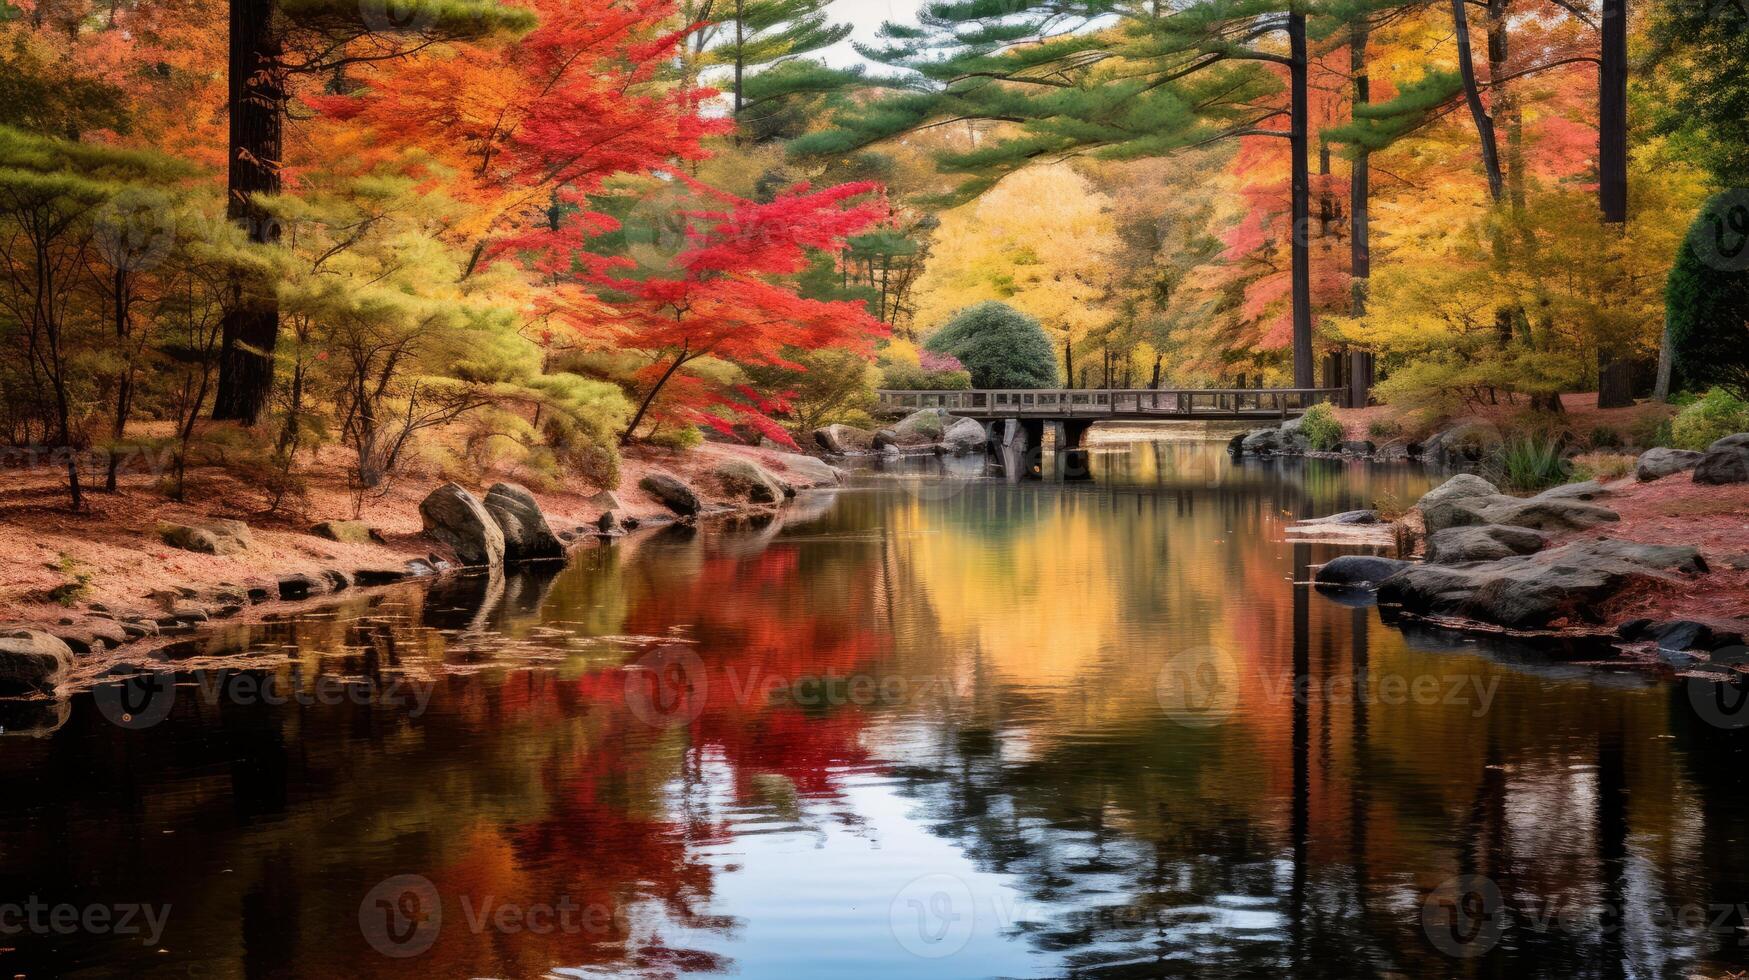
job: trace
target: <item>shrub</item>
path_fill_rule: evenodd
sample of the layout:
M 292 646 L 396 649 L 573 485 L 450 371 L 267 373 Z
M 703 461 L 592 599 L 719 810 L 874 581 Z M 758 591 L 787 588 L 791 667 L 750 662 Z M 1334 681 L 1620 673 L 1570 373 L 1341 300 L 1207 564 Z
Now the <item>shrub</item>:
M 973 387 L 981 388 L 1053 388 L 1058 382 L 1056 358 L 1049 340 L 1036 319 L 999 302 L 989 301 L 963 309 L 925 344 L 928 351 L 954 356 L 967 367 Z
M 1671 443 L 1678 448 L 1701 450 L 1720 437 L 1743 431 L 1749 431 L 1749 404 L 1722 388 L 1714 388 L 1680 410 L 1671 421 Z
M 1683 380 L 1696 386 L 1721 387 L 1739 398 L 1749 397 L 1749 302 L 1749 262 L 1744 261 L 1749 244 L 1742 227 L 1749 217 L 1740 198 L 1728 192 L 1708 200 L 1681 243 L 1666 283 L 1666 321 L 1670 336 L 1674 365 Z
M 1533 492 L 1570 482 L 1573 468 L 1563 453 L 1563 443 L 1560 438 L 1547 436 L 1516 436 L 1502 443 L 1492 459 L 1493 481 L 1506 489 L 1522 492 Z
M 1637 460 L 1636 456 L 1620 453 L 1594 452 L 1575 456 L 1572 460 L 1572 477 L 1576 480 L 1588 480 L 1609 481 L 1621 478 L 1634 473 Z
M 1339 446 L 1343 439 L 1344 431 L 1342 424 L 1336 419 L 1334 411 L 1328 403 L 1319 403 L 1310 407 L 1302 417 L 1301 431 L 1306 437 L 1312 449 L 1318 451 L 1329 451 Z
M 1619 448 L 1624 444 L 1623 435 L 1617 430 L 1608 426 L 1596 426 L 1591 432 L 1587 440 L 1587 445 L 1594 450 Z
M 1368 430 L 1369 437 L 1379 440 L 1386 440 L 1395 438 L 1403 434 L 1403 426 L 1397 419 L 1381 418 L 1372 420 L 1368 425 Z
M 890 390 L 969 390 L 972 386 L 971 375 L 963 369 L 943 372 L 931 372 L 920 367 L 903 364 L 894 364 L 882 370 L 881 387 Z

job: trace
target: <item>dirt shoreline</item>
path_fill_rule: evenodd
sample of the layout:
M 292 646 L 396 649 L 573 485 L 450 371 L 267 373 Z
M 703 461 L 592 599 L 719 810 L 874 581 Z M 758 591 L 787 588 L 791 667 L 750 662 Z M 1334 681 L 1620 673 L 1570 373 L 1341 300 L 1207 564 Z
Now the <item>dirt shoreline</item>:
M 368 542 L 340 542 L 317 536 L 310 528 L 324 521 L 353 520 L 354 501 L 337 470 L 319 465 L 306 474 L 311 487 L 301 506 L 281 513 L 246 510 L 258 497 L 219 470 L 195 475 L 200 491 L 181 503 L 156 492 L 151 474 L 125 474 L 116 494 L 94 494 L 86 512 L 70 513 L 52 474 L 0 472 L 0 630 L 34 629 L 59 635 L 71 645 L 81 672 L 88 662 L 125 650 L 130 658 L 226 628 L 253 625 L 321 608 L 356 596 L 469 571 L 450 549 L 424 534 L 418 502 L 444 480 L 437 476 L 403 479 L 359 508 L 358 517 L 375 532 Z M 752 459 L 780 478 L 812 487 L 791 453 L 757 447 L 709 443 L 683 452 L 638 446 L 624 460 L 614 513 L 637 527 L 621 537 L 600 535 L 595 522 L 607 510 L 600 490 L 580 487 L 533 489 L 551 527 L 565 541 L 567 558 L 580 550 L 633 540 L 662 526 L 781 511 L 783 504 L 753 503 L 729 490 L 713 473 L 725 460 Z M 168 546 L 155 533 L 159 522 L 194 524 L 214 520 L 242 520 L 250 525 L 251 547 L 232 555 L 202 554 Z M 679 517 L 637 485 L 651 472 L 671 473 L 694 487 L 703 506 L 697 517 Z M 49 597 L 53 589 L 79 583 L 75 598 L 58 602 Z M 469 488 L 482 496 L 489 483 L 527 476 L 506 472 Z M 308 591 L 286 593 L 286 581 L 308 581 Z

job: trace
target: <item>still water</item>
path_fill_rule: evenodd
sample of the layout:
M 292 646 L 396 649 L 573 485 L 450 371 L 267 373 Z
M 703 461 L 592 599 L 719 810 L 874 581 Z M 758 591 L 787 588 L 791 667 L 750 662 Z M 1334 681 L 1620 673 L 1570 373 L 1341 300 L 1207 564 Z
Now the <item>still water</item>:
M 1749 805 L 1743 735 L 1684 683 L 1391 625 L 1302 584 L 1338 547 L 1285 542 L 1292 519 L 1415 496 L 1432 482 L 1417 471 L 1334 461 L 1231 462 L 1215 443 L 1151 443 L 1095 451 L 1092 482 L 1006 482 L 969 473 L 863 473 L 847 491 L 805 497 L 776 521 L 672 529 L 581 553 L 563 569 L 386 591 L 289 622 L 233 631 L 173 650 L 158 672 L 100 686 L 0 740 L 0 975 L 120 977 L 747 977 L 1722 976 L 1748 965 Z M 248 669 L 203 658 L 251 650 Z

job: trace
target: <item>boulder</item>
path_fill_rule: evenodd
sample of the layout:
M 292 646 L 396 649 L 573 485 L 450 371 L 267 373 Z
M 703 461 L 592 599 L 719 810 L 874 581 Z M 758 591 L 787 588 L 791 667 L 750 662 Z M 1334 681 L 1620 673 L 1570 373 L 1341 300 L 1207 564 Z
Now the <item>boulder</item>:
M 495 520 L 476 497 L 458 484 L 450 482 L 437 488 L 422 501 L 419 508 L 426 534 L 450 546 L 464 565 L 496 566 L 503 564 L 505 551 L 504 536 Z
M 1317 518 L 1307 519 L 1299 523 L 1306 525 L 1370 525 L 1379 523 L 1379 515 L 1377 510 L 1354 510 Z
M 311 533 L 319 537 L 338 542 L 353 544 L 368 544 L 376 537 L 373 531 L 364 521 L 350 520 L 320 522 L 311 528 Z
M 1429 491 L 1419 499 L 1417 506 L 1425 511 L 1428 507 L 1456 500 L 1500 495 L 1499 489 L 1487 480 L 1473 474 L 1462 473 L 1453 476 L 1439 486 Z
M 53 692 L 55 688 L 66 680 L 73 664 L 73 654 L 65 642 L 47 633 L 36 630 L 13 630 L 0 635 L 0 697 Z
M 1749 448 L 1728 447 L 1719 449 L 1709 449 L 1694 468 L 1692 480 L 1695 484 L 1722 485 L 1749 482 Z M 1726 439 L 1736 438 L 1729 435 Z
M 842 455 L 865 454 L 874 450 L 874 432 L 843 424 L 832 424 L 814 430 L 813 436 L 816 444 L 822 449 L 828 452 Z
M 784 484 L 758 463 L 745 459 L 729 459 L 719 463 L 714 472 L 728 493 L 735 496 L 743 496 L 752 503 L 776 503 L 782 501 L 786 495 Z
M 1272 428 L 1254 430 L 1244 436 L 1240 444 L 1244 453 L 1259 454 L 1277 451 L 1281 446 L 1280 432 Z
M 116 648 L 130 641 L 132 637 L 124 625 L 115 620 L 93 617 L 48 627 L 45 631 L 64 642 L 75 654 L 88 654 Z
M 1743 646 L 1744 636 L 1741 630 L 1717 624 L 1691 619 L 1680 619 L 1671 621 L 1648 623 L 1636 638 L 1655 641 L 1661 650 L 1674 651 L 1700 650 L 1709 652 L 1729 647 Z
M 839 486 L 841 482 L 839 471 L 823 461 L 806 455 L 791 453 L 773 453 L 772 458 L 784 471 L 779 478 L 797 489 L 808 489 Z
M 1503 558 L 1534 553 L 1547 546 L 1550 538 L 1546 533 L 1528 528 L 1491 524 L 1490 525 L 1449 527 L 1429 535 L 1426 545 L 1426 557 L 1429 562 L 1439 564 L 1497 560 Z
M 1333 559 L 1319 568 L 1314 576 L 1314 581 L 1320 585 L 1348 588 L 1367 588 L 1375 586 L 1411 566 L 1411 562 L 1398 559 L 1363 555 L 1344 555 Z
M 1425 459 L 1440 465 L 1478 462 L 1488 456 L 1501 442 L 1499 431 L 1484 423 L 1468 422 L 1455 425 L 1431 437 L 1420 445 L 1420 455 Z
M 981 454 L 985 451 L 988 441 L 988 435 L 983 425 L 973 418 L 957 418 L 949 425 L 942 438 L 943 445 L 948 452 L 963 455 Z
M 527 489 L 518 484 L 499 482 L 491 487 L 481 504 L 496 523 L 502 535 L 504 544 L 504 560 L 511 561 L 558 558 L 564 555 L 564 546 L 553 533 L 539 504 Z
M 1708 451 L 1713 452 L 1731 449 L 1749 450 L 1749 433 L 1737 433 L 1721 437 L 1713 442 L 1708 447 Z
M 161 521 L 155 528 L 160 539 L 170 546 L 199 553 L 227 556 L 246 550 L 253 544 L 249 529 L 244 522 L 232 520 L 216 520 L 194 525 L 185 525 Z
M 1639 456 L 1636 463 L 1635 474 L 1638 481 L 1650 482 L 1676 473 L 1694 469 L 1699 463 L 1705 454 L 1689 450 L 1658 447 L 1646 451 Z
M 1532 500 L 1570 500 L 1589 501 L 1611 495 L 1611 491 L 1595 480 L 1560 485 L 1543 491 L 1533 496 Z
M 362 587 L 368 587 L 392 584 L 403 581 L 411 577 L 413 573 L 404 569 L 382 568 L 363 568 L 355 570 L 352 574 L 356 584 Z
M 1508 496 L 1500 498 L 1487 498 L 1477 510 L 1486 522 L 1549 531 L 1589 529 L 1600 524 L 1618 521 L 1619 515 L 1609 509 L 1573 500 L 1536 498 L 1524 499 Z
M 599 533 L 603 535 L 618 535 L 624 533 L 624 529 L 617 514 L 611 510 L 603 513 L 597 518 L 596 527 Z
M 604 489 L 587 498 L 586 502 L 592 507 L 605 511 L 623 509 L 623 504 L 614 492 Z
M 1239 433 L 1231 437 L 1227 444 L 1227 450 L 1229 454 L 1235 455 L 1241 455 L 1244 451 L 1244 443 L 1249 433 Z
M 1626 590 L 1682 581 L 1681 575 L 1705 572 L 1706 564 L 1692 547 L 1647 545 L 1597 538 L 1525 555 L 1468 564 L 1426 564 L 1410 567 L 1380 584 L 1379 599 L 1416 613 L 1450 615 L 1521 629 L 1542 629 L 1563 620 L 1592 619 L 1598 606 Z
M 690 486 L 673 475 L 657 471 L 649 474 L 640 480 L 639 487 L 669 509 L 683 516 L 696 515 L 702 507 L 700 498 Z

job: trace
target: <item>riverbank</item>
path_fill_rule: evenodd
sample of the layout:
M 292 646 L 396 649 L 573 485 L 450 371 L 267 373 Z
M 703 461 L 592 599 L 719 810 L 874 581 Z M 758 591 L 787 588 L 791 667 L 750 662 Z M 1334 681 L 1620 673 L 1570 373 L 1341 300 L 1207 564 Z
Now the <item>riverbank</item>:
M 320 457 L 300 473 L 308 488 L 295 505 L 266 511 L 261 491 L 218 467 L 191 473 L 188 500 L 175 502 L 157 491 L 154 474 L 123 473 L 116 494 L 92 494 L 84 511 L 69 512 L 57 474 L 15 470 L 0 474 L 0 622 L 8 629 L 37 629 L 59 636 L 79 655 L 140 641 L 166 640 L 198 632 L 212 622 L 245 623 L 292 611 L 340 591 L 433 576 L 466 565 L 452 548 L 426 533 L 419 504 L 444 478 L 405 476 L 375 495 L 355 499 L 338 460 Z M 779 507 L 718 473 L 727 464 L 754 464 L 793 489 L 836 485 L 836 474 L 817 459 L 760 447 L 707 443 L 686 451 L 633 446 L 624 456 L 620 487 L 608 493 L 590 488 L 530 485 L 541 512 L 567 550 L 614 538 L 598 527 L 609 511 L 617 528 L 645 527 Z M 205 553 L 169 544 L 165 528 L 234 527 L 224 522 L 242 522 L 241 546 Z M 698 494 L 698 515 L 680 514 L 640 485 L 656 473 L 673 476 Z M 479 496 L 498 479 L 514 482 L 522 473 L 488 476 L 475 489 Z

